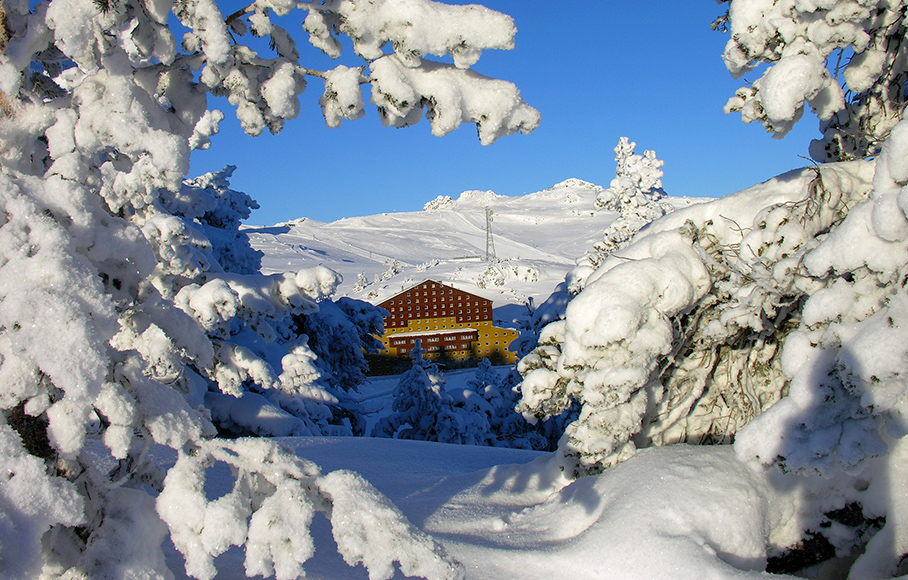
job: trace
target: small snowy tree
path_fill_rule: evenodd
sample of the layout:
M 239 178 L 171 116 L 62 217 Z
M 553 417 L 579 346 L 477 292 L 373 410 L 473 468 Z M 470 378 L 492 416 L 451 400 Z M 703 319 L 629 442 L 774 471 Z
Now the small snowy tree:
M 596 207 L 601 210 L 618 212 L 619 216 L 604 233 L 603 240 L 594 246 L 598 254 L 589 256 L 587 260 L 595 267 L 600 263 L 603 257 L 628 244 L 635 233 L 649 222 L 662 216 L 672 209 L 668 204 L 658 202 L 664 195 L 661 179 L 664 174 L 661 168 L 665 163 L 658 159 L 654 151 L 646 150 L 643 156 L 633 153 L 637 143 L 632 142 L 626 137 L 621 137 L 614 150 L 616 163 L 615 176 L 609 187 L 598 194 L 596 201 Z
M 515 410 L 520 398 L 519 390 L 516 386 L 521 376 L 512 370 L 503 376 L 493 368 L 488 359 L 482 359 L 474 375 L 468 382 L 469 391 L 479 396 L 482 402 L 472 402 L 473 408 L 486 414 L 490 433 L 488 444 L 493 446 L 541 450 L 553 450 L 562 432 L 553 437 L 549 436 L 558 419 L 533 424 Z M 465 397 L 465 405 L 476 397 Z
M 362 270 L 357 276 L 357 280 L 353 287 L 353 293 L 362 292 L 370 283 L 368 279 L 365 274 Z
M 329 126 L 362 115 L 362 84 L 369 84 L 385 125 L 415 124 L 425 111 L 435 135 L 444 135 L 464 121 L 477 123 L 481 143 L 535 127 L 539 117 L 513 85 L 468 71 L 486 48 L 511 48 L 515 29 L 510 17 L 476 6 L 448 6 L 425 0 L 299 3 L 259 0 L 225 18 L 214 1 L 0 0 L 0 438 L 7 475 L 0 486 L 4 510 L 0 539 L 3 577 L 169 577 L 161 546 L 168 533 L 193 577 L 212 578 L 215 557 L 234 544 L 246 547 L 246 574 L 296 578 L 312 552 L 308 528 L 315 511 L 326 514 L 346 562 L 364 562 L 373 577 L 390 578 L 396 560 L 405 574 L 454 579 L 460 572 L 432 541 L 413 528 L 367 484 L 350 472 L 322 476 L 316 466 L 290 455 L 270 440 L 228 440 L 215 437 L 216 431 L 282 433 L 323 432 L 331 423 L 337 395 L 357 381 L 364 327 L 355 309 L 330 301 L 340 277 L 324 268 L 264 277 L 255 273 L 255 259 L 236 230 L 255 202 L 227 186 L 230 169 L 183 183 L 191 151 L 206 148 L 224 114 L 207 110 L 207 93 L 226 96 L 249 135 L 278 130 L 295 116 L 307 76 L 325 80 L 322 108 Z M 364 66 L 320 71 L 302 67 L 294 40 L 276 21 L 296 7 L 307 12 L 304 28 L 311 43 L 336 58 L 341 50 L 336 34 L 348 35 Z M 213 502 L 205 496 L 206 473 L 214 463 L 228 464 L 235 475 L 234 490 Z M 176 465 L 168 469 L 151 461 L 154 444 L 177 450 Z M 267 38 L 273 52 L 260 54 L 249 45 L 249 35 Z M 425 55 L 451 56 L 453 64 L 432 63 Z M 339 360 L 325 342 L 342 341 Z M 179 21 L 183 39 L 178 43 L 170 26 Z
M 386 269 L 381 275 L 381 281 L 389 280 L 402 271 L 401 263 L 395 258 L 392 262 L 388 263 L 388 267 Z M 379 279 L 375 281 L 378 283 Z
M 488 435 L 488 424 L 483 414 L 464 406 L 456 407 L 452 398 L 444 389 L 444 380 L 438 366 L 424 359 L 425 352 L 418 342 L 409 355 L 414 359 L 411 369 L 402 375 L 393 392 L 392 415 L 382 418 L 373 430 L 372 437 L 386 437 L 459 444 L 483 444 Z

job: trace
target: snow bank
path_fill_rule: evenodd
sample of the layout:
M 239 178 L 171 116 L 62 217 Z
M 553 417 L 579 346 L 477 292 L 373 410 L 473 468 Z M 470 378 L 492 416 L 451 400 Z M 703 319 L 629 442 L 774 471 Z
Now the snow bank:
M 468 564 L 468 578 L 509 579 L 520 569 L 537 578 L 567 579 L 620 578 L 764 578 L 768 537 L 775 517 L 770 501 L 774 493 L 759 476 L 737 461 L 731 448 L 678 447 L 648 450 L 603 474 L 577 480 L 539 503 L 540 490 L 532 483 L 548 480 L 543 463 L 493 469 L 479 482 L 456 494 L 425 521 L 427 530 L 446 541 L 453 556 Z
M 679 446 L 645 450 L 606 473 L 569 483 L 544 455 L 527 451 L 384 439 L 316 438 L 282 439 L 299 454 L 316 460 L 328 473 L 325 485 L 355 477 L 344 469 L 353 466 L 396 505 L 409 520 L 439 540 L 447 553 L 461 563 L 467 580 L 511 580 L 520 577 L 560 580 L 612 578 L 633 580 L 671 578 L 785 578 L 762 572 L 775 530 L 797 515 L 793 501 L 798 495 L 737 461 L 731 448 Z M 314 527 L 315 554 L 307 565 L 310 575 L 325 580 L 363 580 L 369 576 L 362 567 L 351 568 L 319 546 L 331 541 L 328 529 Z M 218 580 L 242 579 L 242 554 L 228 552 Z M 398 545 L 380 544 L 403 555 L 419 553 Z M 366 526 L 343 540 L 353 541 L 369 531 Z M 381 515 L 373 511 L 354 516 L 355 521 Z M 345 490 L 358 487 L 346 482 Z M 392 578 L 403 579 L 400 570 Z

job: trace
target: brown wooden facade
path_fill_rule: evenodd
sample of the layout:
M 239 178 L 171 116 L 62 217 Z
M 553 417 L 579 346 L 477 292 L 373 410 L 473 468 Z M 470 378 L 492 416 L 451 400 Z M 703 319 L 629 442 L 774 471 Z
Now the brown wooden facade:
M 418 339 L 427 358 L 451 366 L 473 366 L 482 358 L 488 358 L 495 364 L 514 364 L 517 356 L 508 347 L 519 336 L 517 331 L 493 326 L 492 301 L 429 279 L 386 300 L 378 305 L 389 313 L 384 319 L 385 333 L 380 339 L 386 349 L 378 356 L 371 357 L 370 364 L 373 373 L 398 372 L 409 367 L 410 354 Z

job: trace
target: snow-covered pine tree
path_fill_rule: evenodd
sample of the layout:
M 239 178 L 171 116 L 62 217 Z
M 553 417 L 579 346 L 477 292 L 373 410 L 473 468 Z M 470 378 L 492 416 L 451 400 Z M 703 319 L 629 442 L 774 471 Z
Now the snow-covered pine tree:
M 661 183 L 664 161 L 658 159 L 654 150 L 646 150 L 643 156 L 634 153 L 637 144 L 621 136 L 614 150 L 616 163 L 615 176 L 610 183 L 610 187 L 597 194 L 596 207 L 600 210 L 616 212 L 618 216 L 603 233 L 603 240 L 594 244 L 593 250 L 576 260 L 576 266 L 569 271 L 563 283 L 559 284 L 549 297 L 532 313 L 529 331 L 538 340 L 543 325 L 563 318 L 569 301 L 584 287 L 588 276 L 594 272 L 610 254 L 630 243 L 637 231 L 649 223 L 673 210 L 672 205 L 659 201 L 666 196 Z M 531 349 L 536 348 L 531 340 L 526 348 Z
M 454 400 L 444 389 L 444 378 L 437 365 L 424 358 L 425 352 L 418 341 L 410 354 L 413 361 L 411 368 L 403 374 L 393 392 L 392 414 L 381 419 L 372 432 L 372 437 L 385 437 L 470 445 L 484 445 L 489 436 L 489 426 L 484 413 L 469 406 L 455 407 Z
M 453 579 L 460 573 L 433 541 L 414 529 L 363 480 L 348 472 L 322 476 L 317 467 L 265 439 L 218 439 L 212 421 L 247 432 L 263 426 L 262 413 L 275 420 L 267 431 L 312 432 L 329 425 L 330 386 L 357 380 L 311 349 L 322 334 L 353 342 L 363 327 L 352 307 L 336 305 L 352 323 L 311 325 L 309 338 L 298 334 L 298 322 L 327 311 L 338 277 L 325 269 L 259 276 L 235 229 L 255 202 L 226 186 L 230 170 L 184 183 L 191 151 L 208 146 L 223 113 L 207 110 L 207 93 L 227 96 L 247 133 L 275 132 L 296 115 L 307 76 L 326 80 L 322 108 L 330 126 L 362 114 L 361 84 L 372 84 L 372 100 L 389 126 L 414 124 L 426 109 L 434 134 L 446 134 L 465 120 L 477 123 L 481 142 L 535 127 L 539 117 L 511 84 L 477 75 L 468 69 L 486 48 L 510 48 L 515 30 L 511 18 L 477 6 L 448 6 L 425 0 L 302 3 L 259 0 L 225 18 L 214 1 L 0 0 L 0 455 L 7 473 L 0 484 L 4 508 L 0 530 L 1 574 L 4 578 L 170 576 L 160 547 L 167 534 L 184 557 L 187 572 L 198 579 L 215 576 L 214 558 L 234 544 L 246 547 L 246 573 L 296 579 L 313 550 L 307 529 L 315 511 L 327 515 L 345 561 L 366 563 L 373 577 L 390 578 L 396 560 L 406 575 Z M 276 20 L 296 7 L 307 12 L 304 28 L 313 44 L 334 57 L 341 51 L 336 34 L 348 35 L 364 66 L 320 71 L 301 66 L 294 39 Z M 233 491 L 212 502 L 205 496 L 206 473 L 215 462 L 230 465 L 236 477 Z M 177 450 L 174 467 L 154 464 L 148 451 L 157 444 Z M 273 53 L 258 53 L 248 45 L 248 33 L 269 38 Z M 432 62 L 425 55 L 452 56 L 452 65 Z M 171 12 L 181 24 L 182 42 L 175 40 Z M 379 519 L 367 525 L 359 518 L 368 512 Z
M 629 243 L 634 234 L 646 224 L 664 215 L 673 208 L 669 205 L 658 201 L 664 197 L 661 179 L 664 174 L 661 168 L 665 163 L 658 159 L 653 150 L 646 150 L 643 156 L 634 153 L 636 143 L 632 142 L 626 137 L 621 137 L 614 150 L 616 163 L 615 176 L 608 188 L 599 193 L 596 200 L 596 207 L 601 210 L 618 212 L 619 216 L 604 233 L 602 242 L 595 244 L 596 253 L 589 256 L 584 262 L 594 267 L 598 266 L 604 257 Z
M 559 414 L 574 403 L 582 405 L 579 418 L 569 426 L 559 445 L 560 462 L 569 475 L 592 474 L 634 455 L 638 448 L 675 443 L 734 443 L 737 456 L 758 469 L 776 469 L 790 475 L 784 485 L 801 490 L 789 508 L 798 515 L 786 521 L 809 537 L 823 537 L 841 556 L 856 549 L 850 578 L 894 577 L 908 550 L 908 498 L 904 460 L 908 454 L 908 294 L 908 121 L 897 121 L 904 114 L 904 75 L 891 76 L 903 66 L 905 2 L 816 2 L 732 0 L 729 16 L 732 38 L 725 58 L 733 72 L 762 59 L 776 63 L 734 104 L 781 134 L 798 118 L 806 100 L 827 121 L 824 143 L 834 145 L 829 156 L 860 155 L 880 149 L 876 158 L 824 164 L 795 171 L 736 194 L 664 216 L 636 235 L 632 243 L 588 275 L 582 291 L 567 304 L 566 317 L 542 328 L 538 348 L 520 362 L 523 413 L 540 418 Z M 865 74 L 861 98 L 845 105 L 842 90 L 823 66 L 832 45 L 851 46 L 855 53 L 847 80 Z M 886 523 L 873 538 L 845 529 L 829 515 L 848 507 L 864 520 Z M 845 134 L 851 122 L 861 127 L 861 132 Z M 885 70 L 869 66 L 881 57 Z M 886 54 L 861 56 L 875 49 Z
M 353 287 L 353 293 L 361 292 L 370 284 L 368 278 L 366 277 L 365 272 L 361 271 L 357 276 L 357 280 Z
M 462 393 L 454 392 L 455 405 L 485 415 L 489 431 L 486 444 L 493 446 L 552 451 L 563 430 L 563 422 L 559 425 L 559 418 L 533 424 L 514 409 L 521 398 L 516 386 L 521 376 L 511 369 L 503 375 L 493 368 L 489 359 L 481 359 L 473 377 L 467 381 L 467 388 Z M 557 434 L 551 437 L 553 429 L 558 430 Z

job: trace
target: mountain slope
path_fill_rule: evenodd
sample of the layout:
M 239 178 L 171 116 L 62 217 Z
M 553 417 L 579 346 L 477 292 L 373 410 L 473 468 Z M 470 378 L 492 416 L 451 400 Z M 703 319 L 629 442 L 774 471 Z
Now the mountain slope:
M 455 200 L 445 195 L 429 202 L 421 212 L 394 213 L 344 219 L 328 224 L 304 218 L 270 227 L 246 227 L 253 246 L 263 252 L 262 269 L 264 273 L 282 272 L 323 265 L 340 273 L 344 279 L 338 293 L 377 303 L 428 277 L 491 299 L 496 308 L 525 303 L 530 297 L 540 303 L 575 265 L 575 260 L 591 249 L 619 214 L 595 209 L 595 200 L 602 187 L 576 179 L 569 179 L 545 190 L 521 196 L 509 197 L 486 191 L 466 191 Z M 491 233 L 496 261 L 486 262 L 486 208 L 492 211 Z M 689 205 L 699 200 L 680 198 L 667 198 L 674 207 Z

